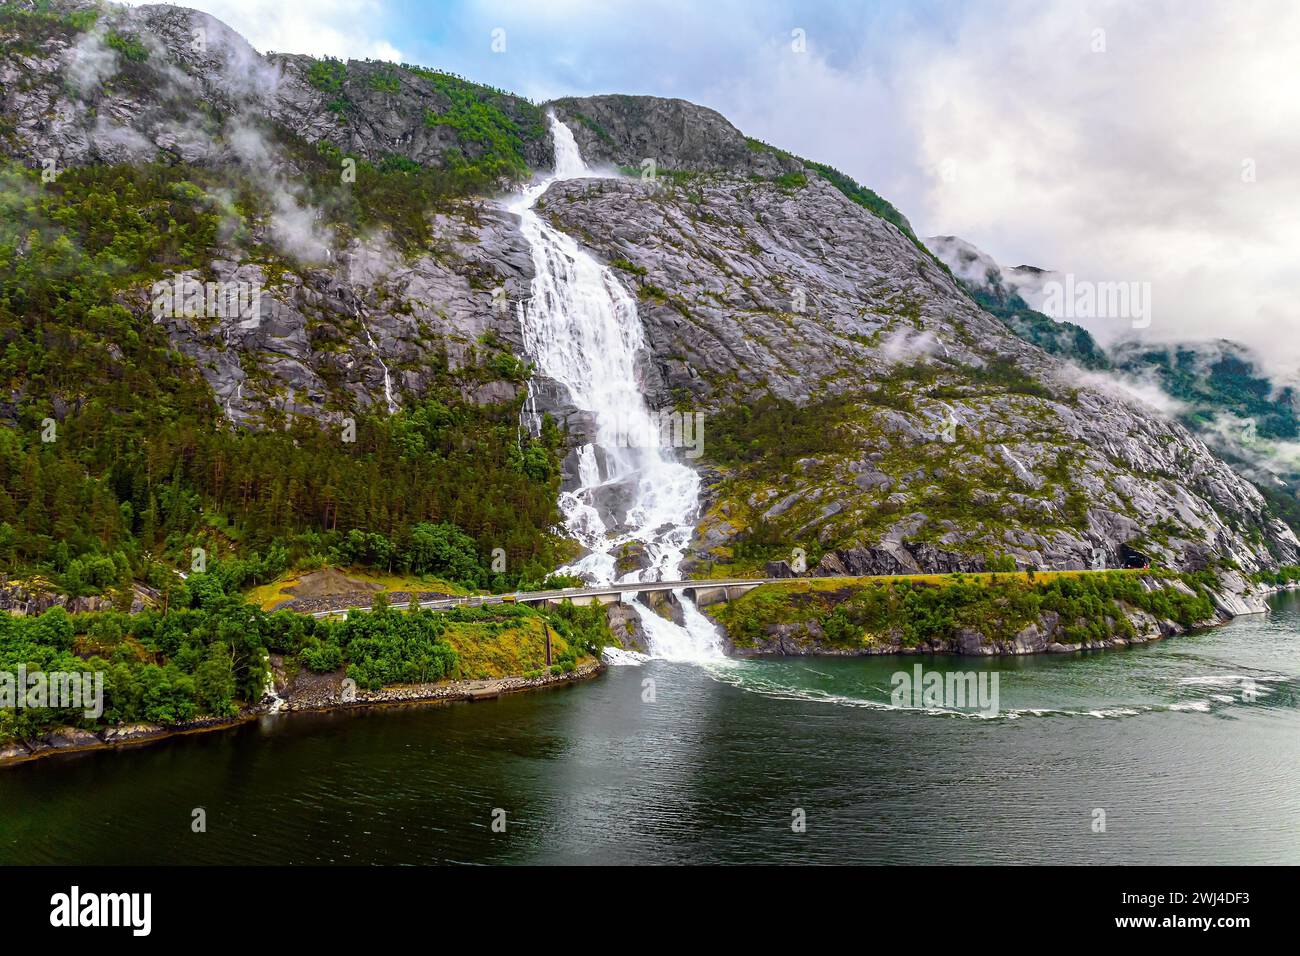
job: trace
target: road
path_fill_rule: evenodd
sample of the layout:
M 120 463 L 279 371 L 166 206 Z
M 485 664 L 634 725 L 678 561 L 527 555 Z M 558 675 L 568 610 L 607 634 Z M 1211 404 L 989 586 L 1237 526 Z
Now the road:
M 726 578 L 715 579 L 625 583 L 599 586 L 489 595 L 474 595 L 441 598 L 418 602 L 419 608 L 444 609 L 515 603 L 519 604 L 558 603 L 566 599 L 582 605 L 597 600 L 606 604 L 631 599 L 640 594 L 684 589 L 693 592 L 723 590 L 725 599 L 730 599 L 732 589 L 739 589 L 743 593 L 761 585 L 804 580 L 827 580 L 816 578 Z M 836 580 L 856 581 L 881 580 L 893 577 L 909 579 L 943 576 L 926 574 L 847 576 Z M 320 617 L 339 616 L 352 609 L 365 610 L 369 605 L 356 605 L 343 608 L 314 612 L 311 616 Z M 1043 571 L 1038 575 L 1104 573 L 1110 571 L 1139 569 L 1104 569 L 1094 570 Z M 409 607 L 411 602 L 394 602 L 389 606 L 399 610 Z M 971 576 L 990 572 L 970 572 Z M 1019 572 L 995 572 L 999 574 L 1010 574 Z

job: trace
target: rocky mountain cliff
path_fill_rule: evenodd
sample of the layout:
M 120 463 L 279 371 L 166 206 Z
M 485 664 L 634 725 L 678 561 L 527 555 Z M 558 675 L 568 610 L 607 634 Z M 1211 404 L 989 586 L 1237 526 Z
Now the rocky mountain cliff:
M 254 262 L 240 246 L 228 245 L 192 275 L 204 281 L 255 283 L 264 290 L 259 324 L 221 315 L 212 323 L 165 318 L 175 348 L 197 363 L 229 418 L 244 425 L 296 415 L 341 417 L 350 407 L 384 407 L 386 369 L 396 395 L 424 393 L 439 362 L 457 369 L 476 363 L 475 346 L 484 339 L 522 350 L 516 321 L 492 296 L 497 287 L 525 288 L 532 271 L 526 248 L 499 207 L 470 199 L 445 203 L 436 211 L 421 249 L 400 251 L 382 227 L 351 234 L 314 200 L 312 176 L 330 175 L 339 182 L 343 160 L 392 166 L 405 163 L 473 170 L 483 193 L 550 160 L 540 109 L 528 102 L 442 74 L 369 62 L 318 61 L 302 56 L 262 56 L 236 33 L 208 14 L 173 6 L 103 7 L 84 30 L 79 27 L 97 6 L 83 3 L 40 5 L 18 3 L 9 18 L 6 57 L 0 65 L 0 135 L 7 153 L 29 167 L 63 170 L 88 165 L 153 163 L 234 169 L 266 190 L 268 209 L 252 229 L 272 254 Z M 470 400 L 496 400 L 514 393 L 519 383 L 470 376 L 462 385 Z M 145 308 L 145 290 L 139 290 L 132 308 Z
M 1003 321 L 1015 334 L 1084 369 L 1107 372 L 1136 391 L 1160 396 L 1159 403 L 1257 486 L 1294 528 L 1300 515 L 1295 496 L 1300 486 L 1300 429 L 1294 387 L 1271 377 L 1248 347 L 1226 339 L 1176 342 L 1146 341 L 1135 334 L 1103 347 L 1082 326 L 1041 313 L 1044 283 L 1065 278 L 1060 273 L 1028 266 L 1003 267 L 972 244 L 951 235 L 926 238 L 926 245 L 953 271 L 978 304 Z
M 980 568 L 1008 563 L 1034 567 L 1116 566 L 1135 553 L 1184 569 L 1218 568 L 1236 592 L 1246 588 L 1237 574 L 1296 560 L 1300 544 L 1254 489 L 1180 424 L 1075 379 L 1072 370 L 980 307 L 954 275 L 921 245 L 893 206 L 835 171 L 745 137 L 717 113 L 679 100 L 603 95 L 551 103 L 591 163 L 632 168 L 636 174 L 556 183 L 538 208 L 610 266 L 637 300 L 650 347 L 639 372 L 655 407 L 704 413 L 708 495 L 694 551 L 695 569 L 803 556 L 821 573 Z M 514 219 L 497 199 L 505 187 L 552 162 L 542 106 L 424 68 L 259 53 L 216 19 L 183 8 L 21 2 L 4 7 L 5 56 L 0 66 L 0 143 L 7 156 L 30 169 L 139 165 L 221 171 L 234 177 L 194 198 L 223 223 L 204 261 L 162 270 L 212 281 L 246 281 L 264 288 L 258 318 L 168 316 L 160 323 L 179 360 L 198 370 L 226 421 L 248 429 L 402 407 L 450 379 L 466 403 L 491 404 L 520 398 L 526 359 L 513 303 L 527 293 L 532 267 Z M 118 303 L 141 323 L 149 323 L 150 286 L 143 283 L 118 290 Z M 560 392 L 534 379 L 533 391 L 562 424 L 568 418 Z M 8 384 L 12 409 L 32 400 L 20 376 Z
M 578 98 L 562 98 L 549 105 L 571 129 L 584 157 L 594 168 L 602 165 L 637 168 L 648 158 L 659 169 L 719 172 L 770 177 L 803 170 L 795 158 L 756 147 L 719 113 L 679 99 L 620 95 L 603 95 Z
M 1087 567 L 1098 548 L 1109 567 L 1119 563 L 1123 544 L 1176 564 L 1200 567 L 1229 552 L 1247 568 L 1271 560 L 1265 540 L 1284 551 L 1295 546 L 1290 532 L 1269 516 L 1258 493 L 1181 427 L 1113 395 L 1077 385 L 1065 367 L 975 306 L 954 279 L 897 230 L 816 176 L 791 185 L 729 174 L 705 173 L 668 184 L 610 180 L 560 184 L 547 198 L 552 217 L 620 268 L 636 295 L 656 360 L 646 368 L 646 386 L 659 401 L 719 412 L 725 442 L 729 407 L 752 409 L 739 433 L 761 421 L 768 396 L 806 410 L 816 439 L 793 461 L 787 441 L 796 436 L 776 426 L 764 436 L 771 446 L 713 458 L 721 469 L 701 532 L 702 558 L 720 557 L 731 538 L 753 532 L 779 549 L 832 552 L 825 570 L 876 571 L 981 567 L 986 556 L 1007 555 L 1025 566 Z

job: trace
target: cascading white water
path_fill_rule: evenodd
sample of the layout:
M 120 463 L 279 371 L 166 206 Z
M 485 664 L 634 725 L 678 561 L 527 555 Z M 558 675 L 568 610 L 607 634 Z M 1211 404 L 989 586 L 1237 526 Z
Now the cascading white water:
M 594 440 L 578 449 L 578 487 L 561 494 L 560 505 L 568 531 L 590 551 L 566 570 L 599 584 L 680 579 L 680 567 L 698 511 L 699 476 L 656 443 L 638 448 L 634 436 L 659 435 L 658 423 L 638 387 L 636 355 L 647 346 L 634 301 L 611 272 L 539 215 L 534 205 L 554 181 L 598 176 L 585 165 L 571 131 L 552 114 L 548 118 L 555 149 L 555 174 L 530 186 L 510 209 L 521 216 L 521 230 L 531 249 L 535 272 L 530 297 L 518 307 L 525 346 L 542 373 L 564 387 L 573 406 L 593 416 Z M 685 627 L 663 619 L 639 602 L 635 604 L 654 656 L 677 660 L 721 659 L 721 643 L 715 627 L 679 592 Z M 628 546 L 644 553 L 644 568 L 617 575 L 617 556 Z M 612 510 L 607 502 L 622 498 L 626 512 L 611 527 L 606 521 Z
M 389 415 L 394 415 L 399 407 L 393 398 L 390 371 L 382 357 L 378 346 L 367 324 L 361 314 L 361 310 L 358 306 L 355 310 L 355 315 L 360 322 L 369 344 L 383 375 L 385 397 Z
M 269 654 L 263 659 L 267 669 L 267 676 L 264 688 L 263 701 L 268 704 L 267 714 L 276 715 L 280 712 L 285 703 L 284 699 L 277 693 L 274 670 L 271 665 Z

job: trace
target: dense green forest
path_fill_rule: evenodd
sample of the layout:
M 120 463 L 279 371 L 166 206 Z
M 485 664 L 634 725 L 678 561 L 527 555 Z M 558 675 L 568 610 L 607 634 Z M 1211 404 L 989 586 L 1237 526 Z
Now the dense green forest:
M 1214 345 L 1203 347 L 1170 346 L 1160 347 L 1129 343 L 1116 350 L 1116 366 L 1124 371 L 1140 372 L 1153 371 L 1165 392 L 1188 407 L 1182 418 L 1192 427 L 1211 425 L 1226 411 L 1239 418 L 1255 420 L 1258 438 L 1287 441 L 1300 437 L 1300 420 L 1296 412 L 1296 395 L 1291 387 L 1277 385 L 1258 369 L 1244 351 L 1234 351 L 1230 344 L 1216 354 Z
M 1189 585 L 1192 594 L 1164 586 L 1161 575 L 1118 572 L 1072 575 L 1051 574 L 955 575 L 938 582 L 884 581 L 851 584 L 833 579 L 815 579 L 793 586 L 763 586 L 720 608 L 716 614 L 739 646 L 753 645 L 771 624 L 816 621 L 831 645 L 848 648 L 866 646 L 895 633 L 904 647 L 952 640 L 959 629 L 971 628 L 989 637 L 1012 635 L 1050 611 L 1060 616 L 1062 644 L 1136 635 L 1123 607 L 1136 608 L 1187 627 L 1211 618 L 1215 607 L 1207 589 L 1215 583 L 1211 573 L 1163 575 Z
M 202 717 L 227 717 L 262 698 L 269 674 L 268 654 L 285 654 L 290 666 L 328 672 L 341 667 L 362 688 L 472 676 L 454 645 L 459 629 L 473 629 L 475 643 L 490 643 L 493 633 L 508 641 L 510 631 L 527 624 L 551 629 L 556 650 L 553 672 L 570 672 L 582 658 L 597 655 L 609 638 L 602 607 L 563 606 L 545 611 L 509 605 L 436 612 L 426 610 L 394 611 L 379 600 L 371 612 L 351 611 L 345 620 L 329 621 L 285 611 L 267 613 L 247 603 L 237 591 L 247 568 L 219 567 L 171 587 L 168 607 L 132 615 L 114 611 L 72 615 L 57 607 L 37 617 L 0 616 L 0 672 L 92 672 L 104 672 L 104 713 L 95 720 L 76 709 L 0 708 L 0 741 L 33 737 L 57 725 L 95 729 L 125 722 L 184 723 Z
M 391 417 L 355 409 L 355 442 L 344 442 L 339 428 L 302 420 L 257 432 L 230 427 L 194 364 L 171 348 L 163 329 L 151 321 L 139 293 L 166 271 L 204 267 L 222 242 L 245 242 L 249 258 L 274 256 L 248 237 L 267 200 L 238 175 L 158 165 L 77 169 L 44 184 L 36 174 L 12 165 L 0 172 L 0 397 L 0 520 L 0 572 L 37 571 L 77 592 L 93 591 L 134 578 L 151 579 L 157 560 L 188 569 L 196 546 L 213 555 L 253 555 L 279 549 L 292 561 L 309 558 L 444 575 L 472 587 L 540 581 L 556 563 L 555 510 L 563 436 L 549 426 L 539 440 L 520 434 L 518 401 L 481 408 L 463 401 L 458 384 L 468 373 L 485 380 L 527 373 L 496 361 L 452 376 L 443 365 L 435 388 Z M 435 174 L 394 169 L 365 171 L 387 185 L 334 209 L 341 222 L 389 221 L 415 244 L 421 239 L 411 214 L 431 195 L 456 191 Z M 504 548 L 508 572 L 489 581 L 489 554 Z M 377 196 L 406 196 L 386 207 Z

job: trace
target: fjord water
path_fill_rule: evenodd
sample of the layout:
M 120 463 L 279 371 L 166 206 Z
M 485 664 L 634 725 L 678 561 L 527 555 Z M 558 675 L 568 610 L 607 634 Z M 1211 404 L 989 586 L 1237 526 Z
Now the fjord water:
M 1131 650 L 1000 660 L 897 658 L 729 662 L 701 665 L 655 660 L 570 687 L 471 704 L 321 715 L 279 715 L 231 732 L 182 737 L 146 747 L 39 761 L 0 771 L 0 863 L 20 863 L 853 862 L 904 863 L 1300 863 L 1300 597 L 1281 594 L 1271 615 L 1239 618 L 1222 628 Z M 998 671 L 1002 716 L 989 718 L 888 710 L 891 673 L 925 667 Z M 191 833 L 192 811 L 207 810 L 208 833 Z M 807 832 L 790 829 L 795 808 L 806 812 Z M 496 808 L 506 810 L 506 833 L 491 830 Z M 1105 811 L 1106 832 L 1092 831 L 1097 809 Z M 1241 699 L 1248 678 L 1257 690 L 1254 701 Z
M 564 388 L 574 408 L 590 415 L 595 425 L 591 441 L 578 449 L 579 485 L 562 493 L 559 503 L 567 531 L 589 552 L 565 570 L 596 584 L 681 579 L 680 566 L 697 518 L 700 484 L 697 474 L 656 443 L 640 446 L 643 437 L 657 435 L 660 430 L 638 384 L 637 359 L 647 348 L 634 301 L 611 271 L 538 213 L 538 204 L 553 182 L 596 176 L 583 161 L 571 131 L 552 114 L 548 117 L 555 153 L 555 173 L 529 187 L 510 209 L 520 216 L 520 229 L 531 250 L 535 273 L 528 296 L 518 308 L 525 347 L 541 373 Z M 679 594 L 684 608 L 683 626 L 661 620 L 640 602 L 633 605 L 646 626 L 650 649 L 656 657 L 677 660 L 705 660 L 722 658 L 720 635 L 689 601 Z M 645 552 L 645 567 L 618 575 L 615 557 L 628 545 Z M 598 507 L 598 501 L 626 498 L 626 510 L 617 521 Z

